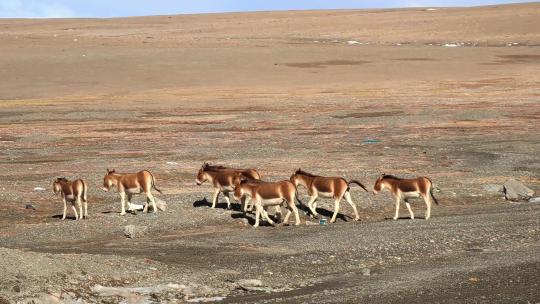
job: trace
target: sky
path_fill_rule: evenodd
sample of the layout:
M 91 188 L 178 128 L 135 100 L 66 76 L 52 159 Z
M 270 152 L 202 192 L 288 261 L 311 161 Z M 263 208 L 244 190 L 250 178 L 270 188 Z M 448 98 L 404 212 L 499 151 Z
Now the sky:
M 207 0 L 0 0 L 0 18 L 61 18 L 96 17 L 100 18 L 151 15 L 161 15 L 230 12 L 255 11 L 284 10 L 327 9 L 346 9 L 412 7 L 436 7 L 459 6 L 471 6 L 520 2 L 530 2 L 531 0 L 524 1 L 518 0 L 513 1 L 497 0 L 457 0 L 453 1 L 447 0 L 381 0 L 377 1 L 369 0 L 360 1 L 346 0 Z

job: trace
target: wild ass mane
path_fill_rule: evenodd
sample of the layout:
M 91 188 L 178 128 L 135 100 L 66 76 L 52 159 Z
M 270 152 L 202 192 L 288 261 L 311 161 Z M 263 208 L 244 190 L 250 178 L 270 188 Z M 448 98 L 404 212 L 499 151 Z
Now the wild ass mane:
M 304 175 L 310 177 L 316 177 L 318 176 L 307 172 L 300 169 L 299 169 L 294 173 L 297 174 Z

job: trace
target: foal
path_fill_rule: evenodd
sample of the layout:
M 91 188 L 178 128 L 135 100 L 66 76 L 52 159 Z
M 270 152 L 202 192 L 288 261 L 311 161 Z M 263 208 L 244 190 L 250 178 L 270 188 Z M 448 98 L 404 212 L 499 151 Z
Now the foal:
M 149 202 L 152 203 L 153 212 L 156 213 L 157 211 L 155 200 L 151 192 L 152 188 L 161 193 L 163 192 L 155 186 L 155 178 L 149 171 L 145 170 L 134 173 L 116 173 L 116 171 L 107 169 L 107 173 L 104 178 L 103 191 L 109 191 L 112 187 L 116 187 L 121 197 L 121 215 L 126 215 L 125 206 L 125 199 L 127 195 L 128 204 L 131 204 L 131 199 L 134 194 L 144 193 L 147 197 L 147 201 L 144 207 L 143 212 L 147 213 Z
M 54 194 L 60 193 L 64 204 L 62 220 L 65 220 L 67 211 L 67 201 L 72 202 L 72 208 L 74 212 L 76 221 L 77 220 L 88 217 L 87 206 L 87 185 L 82 179 L 78 179 L 73 181 L 68 181 L 65 177 L 61 177 L 54 180 L 53 185 L 53 190 Z M 76 209 L 78 205 L 80 217 L 79 216 Z M 83 212 L 83 208 L 81 202 L 84 202 L 84 214 Z
M 229 193 L 234 191 L 234 185 L 233 181 L 237 173 L 241 174 L 245 178 L 256 180 L 260 180 L 260 176 L 256 169 L 241 169 L 229 168 L 217 165 L 211 165 L 205 162 L 201 167 L 198 172 L 196 180 L 197 185 L 201 185 L 208 180 L 214 186 L 214 192 L 212 200 L 212 208 L 215 208 L 219 194 L 223 192 L 227 205 L 227 209 L 230 209 L 230 203 Z M 247 203 L 244 203 L 244 210 L 247 205 Z
M 431 180 L 426 177 L 420 177 L 412 179 L 402 179 L 391 175 L 387 175 L 383 173 L 376 181 L 372 192 L 375 194 L 386 188 L 393 194 L 395 198 L 396 208 L 394 220 L 398 219 L 400 203 L 401 199 L 404 199 L 407 208 L 410 214 L 411 219 L 414 219 L 414 214 L 408 201 L 409 198 L 417 198 L 422 196 L 426 204 L 427 208 L 425 218 L 426 220 L 430 218 L 431 208 L 431 198 L 437 205 L 438 203 L 432 192 L 433 188 Z
M 354 179 L 348 182 L 343 178 L 339 177 L 326 177 L 314 175 L 298 169 L 290 178 L 291 181 L 295 186 L 302 185 L 307 188 L 308 194 L 310 195 L 310 199 L 308 203 L 308 206 L 314 216 L 318 216 L 319 215 L 316 210 L 316 201 L 319 197 L 334 198 L 334 212 L 330 221 L 331 223 L 335 222 L 340 206 L 340 200 L 344 197 L 354 210 L 355 216 L 354 220 L 359 220 L 359 215 L 356 207 L 351 198 L 350 192 L 349 192 L 351 184 L 356 184 L 368 192 L 364 185 Z

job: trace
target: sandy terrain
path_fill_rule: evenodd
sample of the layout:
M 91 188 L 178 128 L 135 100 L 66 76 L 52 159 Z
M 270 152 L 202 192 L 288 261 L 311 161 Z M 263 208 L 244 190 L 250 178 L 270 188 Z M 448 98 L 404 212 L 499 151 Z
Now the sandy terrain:
M 222 297 L 226 303 L 333 303 L 337 302 L 408 303 L 535 303 L 540 302 L 540 204 L 506 202 L 499 193 L 488 190 L 514 177 L 540 193 L 540 167 L 540 3 L 475 8 L 284 12 L 143 17 L 118 19 L 0 20 L 0 256 L 0 304 L 20 301 L 117 303 L 125 298 L 134 303 L 162 302 L 181 303 L 198 298 Z M 392 222 L 393 202 L 388 192 L 375 196 L 354 188 L 352 193 L 363 220 L 353 223 L 351 208 L 344 203 L 337 224 L 322 226 L 301 211 L 302 225 L 252 228 L 253 215 L 226 209 L 223 199 L 215 210 L 208 208 L 212 187 L 194 185 L 195 174 L 203 161 L 242 167 L 257 167 L 266 180 L 285 179 L 298 167 L 319 174 L 359 179 L 370 188 L 381 171 L 405 177 L 423 175 L 433 178 L 440 205 L 433 207 L 431 220 L 423 220 L 424 205 L 418 200 L 412 205 L 419 219 L 410 221 L 406 209 L 401 210 L 402 219 Z M 167 212 L 120 216 L 119 195 L 99 190 L 107 167 L 121 171 L 152 170 L 163 193 L 157 197 L 168 202 Z M 56 176 L 83 177 L 89 184 L 90 220 L 61 222 L 61 199 L 52 196 L 51 183 Z M 148 294 L 133 289 L 123 295 L 105 296 L 96 286 L 136 288 L 162 286 Z M 130 240 L 123 235 L 124 225 L 146 227 L 144 234 Z M 240 287 L 241 279 L 260 279 L 264 286 L 255 291 Z M 321 214 L 331 216 L 329 200 L 320 202 Z M 307 202 L 306 189 L 300 190 L 302 202 Z

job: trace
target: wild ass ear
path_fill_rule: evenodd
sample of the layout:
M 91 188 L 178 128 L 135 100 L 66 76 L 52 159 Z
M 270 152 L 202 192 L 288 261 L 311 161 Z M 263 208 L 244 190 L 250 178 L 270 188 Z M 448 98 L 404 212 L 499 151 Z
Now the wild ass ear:
M 110 170 L 110 169 L 107 168 L 107 172 L 108 174 L 115 173 L 115 169 Z

